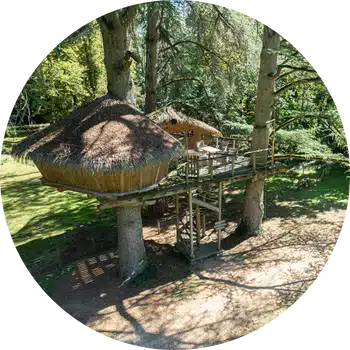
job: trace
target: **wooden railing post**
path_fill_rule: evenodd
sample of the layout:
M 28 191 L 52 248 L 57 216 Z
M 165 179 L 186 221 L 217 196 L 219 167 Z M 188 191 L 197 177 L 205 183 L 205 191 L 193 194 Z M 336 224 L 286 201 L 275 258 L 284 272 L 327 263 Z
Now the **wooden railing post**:
M 213 157 L 212 159 L 211 155 L 210 153 L 208 157 L 208 162 L 209 164 L 208 165 L 209 175 L 212 179 L 213 175 Z
M 253 171 L 256 172 L 256 154 L 254 151 L 252 154 L 252 159 Z

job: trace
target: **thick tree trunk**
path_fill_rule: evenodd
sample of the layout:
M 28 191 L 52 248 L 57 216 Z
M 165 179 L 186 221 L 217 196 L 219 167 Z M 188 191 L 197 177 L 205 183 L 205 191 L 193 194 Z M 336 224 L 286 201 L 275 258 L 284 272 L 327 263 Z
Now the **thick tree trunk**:
M 243 234 L 250 236 L 259 234 L 262 229 L 262 223 L 264 212 L 264 178 L 253 178 L 255 179 L 248 180 L 247 183 L 244 196 L 244 207 L 242 217 L 242 221 L 239 228 Z
M 160 12 L 156 4 L 149 5 L 148 14 L 148 20 L 146 42 L 146 62 L 145 85 L 145 90 L 146 94 L 145 99 L 145 113 L 147 114 L 153 112 L 156 108 L 156 101 L 157 79 L 157 65 L 158 55 L 157 46 L 159 38 L 159 28 Z
M 140 205 L 135 207 L 126 207 L 117 209 L 118 236 L 118 240 L 120 268 L 120 272 L 121 278 L 125 279 L 136 275 L 142 271 L 146 264 L 145 250 L 142 232 L 142 226 L 141 209 Z
M 117 99 L 125 100 L 132 104 L 135 104 L 133 93 L 133 85 L 130 76 L 130 66 L 134 57 L 134 56 L 129 50 L 130 39 L 128 33 L 129 27 L 136 11 L 135 5 L 121 10 L 113 12 L 99 18 L 98 22 L 100 26 L 103 40 L 104 52 L 104 60 L 107 76 L 107 88 L 109 93 Z
M 255 114 L 255 119 L 252 140 L 252 151 L 266 149 L 269 144 L 269 129 L 267 123 L 271 119 L 274 100 L 275 84 L 275 78 L 273 77 L 277 70 L 277 59 L 280 41 L 280 36 L 268 27 L 264 26 L 264 32 L 263 45 L 260 60 L 260 67 Z M 249 235 L 255 235 L 262 231 L 262 221 L 264 213 L 264 178 L 258 176 L 247 182 L 245 193 L 243 213 L 240 228 L 244 232 Z M 256 164 L 258 168 L 266 166 L 267 158 L 267 152 L 256 153 Z

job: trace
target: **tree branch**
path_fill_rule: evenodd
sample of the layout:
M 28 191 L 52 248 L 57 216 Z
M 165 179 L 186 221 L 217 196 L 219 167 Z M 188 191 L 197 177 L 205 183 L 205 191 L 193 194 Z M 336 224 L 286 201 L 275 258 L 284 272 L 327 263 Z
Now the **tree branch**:
M 300 53 L 297 51 L 295 51 L 292 55 L 286 58 L 280 65 L 284 65 L 285 64 L 289 61 L 294 57 L 298 55 Z
M 210 100 L 210 97 L 203 82 L 199 79 L 195 78 L 183 77 L 184 78 L 175 79 L 166 83 L 157 87 L 159 88 L 157 89 L 161 89 L 171 84 L 176 83 L 182 81 L 195 81 L 199 83 L 202 87 L 208 100 Z M 217 114 L 213 108 L 211 107 L 212 111 L 212 112 L 215 117 L 215 121 L 219 124 L 219 118 Z M 211 103 L 210 105 L 211 106 Z
M 327 119 L 328 115 L 310 114 L 301 114 L 301 115 L 291 118 L 281 124 L 277 127 L 275 129 L 275 133 L 281 129 L 297 120 L 304 118 L 314 118 Z
M 227 27 L 231 29 L 234 34 L 236 30 L 235 29 L 228 21 L 225 17 L 224 15 L 219 9 L 216 5 L 212 4 L 213 7 L 218 14 L 222 21 Z
M 117 10 L 117 12 L 122 20 L 126 21 L 128 25 L 129 24 L 130 24 L 136 14 L 138 7 L 138 5 L 134 5 L 130 6 Z
M 126 51 L 124 58 L 125 60 L 129 60 L 129 58 L 132 58 L 135 62 L 140 63 L 141 61 L 140 57 L 135 53 L 130 51 Z
M 164 19 L 164 7 L 161 8 L 160 18 L 156 28 L 156 29 L 158 32 L 160 28 Z
M 121 25 L 119 15 L 116 11 L 114 11 L 98 18 L 97 21 L 99 24 L 102 30 L 114 30 L 120 26 Z
M 269 76 L 271 79 L 276 79 L 280 76 L 282 68 L 283 68 L 282 66 L 278 66 L 277 71 L 274 73 L 270 73 Z
M 314 82 L 319 81 L 322 79 L 319 77 L 315 77 L 313 78 L 307 78 L 292 82 L 284 86 L 276 91 L 274 92 L 275 96 L 277 96 L 279 95 L 286 90 L 294 86 L 295 85 L 311 83 Z
M 207 97 L 209 98 L 209 96 L 206 90 L 204 83 L 199 79 L 195 78 L 183 77 L 184 78 L 175 79 L 168 82 L 159 86 L 158 85 L 158 89 L 161 89 L 171 84 L 176 83 L 182 81 L 195 81 L 199 83 L 203 88 Z
M 165 48 L 160 50 L 160 52 L 162 52 L 172 49 L 176 46 L 187 43 L 192 44 L 199 46 L 202 50 L 209 52 L 211 54 L 212 54 L 218 58 L 226 64 L 229 65 L 229 63 L 219 55 L 212 50 L 197 42 L 190 40 L 181 40 L 183 41 L 179 41 Z

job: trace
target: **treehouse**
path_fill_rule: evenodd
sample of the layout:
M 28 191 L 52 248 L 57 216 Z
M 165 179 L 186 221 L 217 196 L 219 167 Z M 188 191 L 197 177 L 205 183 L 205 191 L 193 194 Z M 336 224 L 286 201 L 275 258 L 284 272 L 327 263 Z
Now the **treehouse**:
M 106 96 L 97 99 L 91 103 L 78 109 L 68 118 L 61 119 L 24 140 L 13 149 L 13 155 L 18 158 L 27 158 L 33 161 L 43 176 L 42 181 L 55 185 L 58 189 L 69 186 L 70 189 L 83 190 L 89 194 L 114 193 L 125 193 L 144 189 L 156 184 L 168 175 L 168 166 L 171 159 L 182 154 L 182 148 L 180 142 L 147 119 L 143 114 L 127 103 Z
M 154 122 L 163 129 L 174 135 L 185 133 L 188 135 L 188 149 L 193 150 L 197 149 L 197 144 L 202 141 L 205 144 L 211 144 L 214 136 L 221 137 L 223 136 L 221 132 L 213 127 L 203 122 L 193 118 L 186 116 L 182 113 L 177 111 L 170 107 L 166 107 L 168 108 L 163 108 L 150 114 L 149 117 Z

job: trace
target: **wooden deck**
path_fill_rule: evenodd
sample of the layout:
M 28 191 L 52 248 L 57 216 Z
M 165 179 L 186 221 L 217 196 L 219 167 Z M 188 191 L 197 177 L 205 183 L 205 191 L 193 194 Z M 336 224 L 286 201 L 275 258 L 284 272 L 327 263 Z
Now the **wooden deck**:
M 136 201 L 146 203 L 157 199 L 187 192 L 191 189 L 195 189 L 207 184 L 223 182 L 234 182 L 251 179 L 258 174 L 263 174 L 267 176 L 287 171 L 288 169 L 280 165 L 271 166 L 261 169 L 257 169 L 254 171 L 249 158 L 245 157 L 238 157 L 234 167 L 234 172 L 232 172 L 231 164 L 225 164 L 214 168 L 212 175 L 209 174 L 207 167 L 200 169 L 199 176 L 189 176 L 187 180 L 186 180 L 185 176 L 179 176 L 177 169 L 170 172 L 167 178 L 160 182 L 157 186 L 152 188 L 148 191 L 137 192 L 123 195 L 117 194 L 110 194 L 102 196 L 96 196 L 101 203 L 97 206 L 101 209 L 120 206 L 124 206 L 128 204 L 133 205 Z

